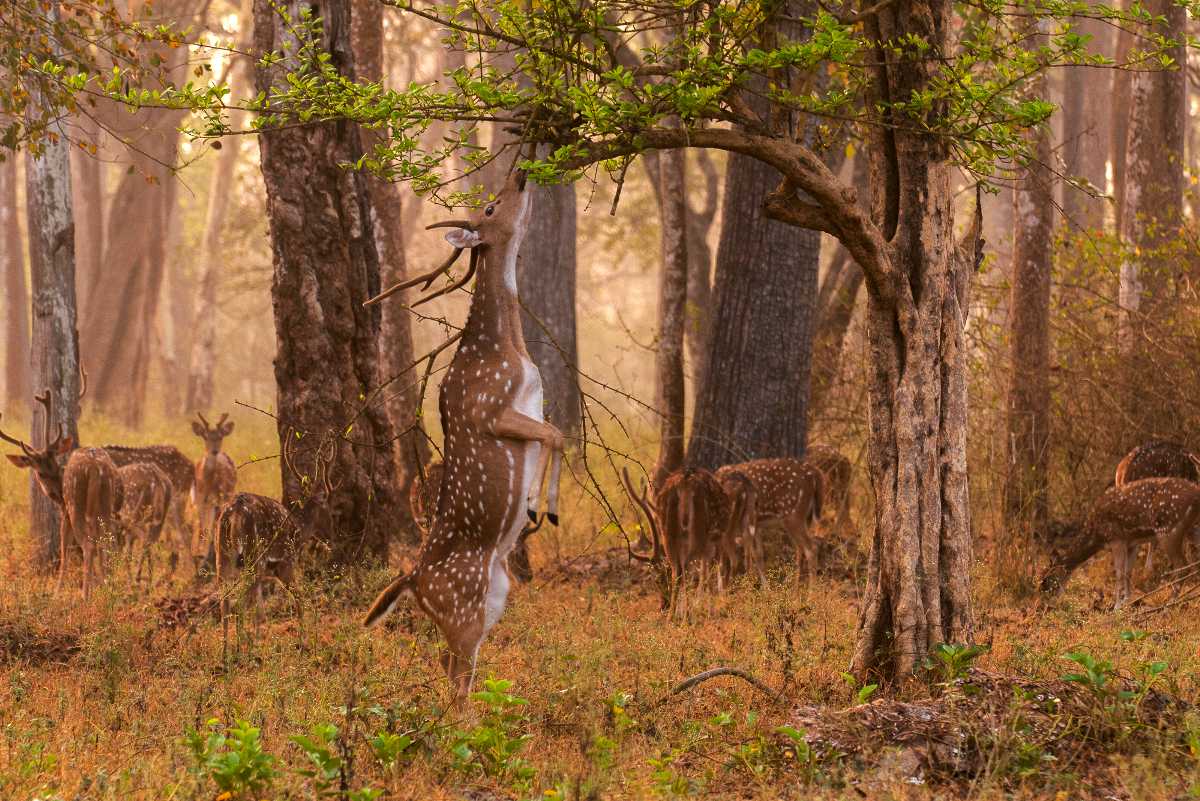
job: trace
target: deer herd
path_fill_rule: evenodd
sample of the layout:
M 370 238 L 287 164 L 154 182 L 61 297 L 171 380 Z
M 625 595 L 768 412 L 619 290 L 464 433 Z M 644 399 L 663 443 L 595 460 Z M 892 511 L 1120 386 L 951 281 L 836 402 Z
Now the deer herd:
M 464 250 L 471 250 L 466 274 L 418 300 L 413 306 L 476 281 L 469 313 L 438 398 L 444 437 L 443 458 L 411 482 L 412 516 L 425 536 L 413 568 L 392 580 L 367 611 L 365 625 L 375 625 L 407 598 L 431 619 L 446 640 L 441 662 L 459 701 L 470 692 L 479 646 L 504 612 L 512 578 L 526 582 L 531 577 L 525 543 L 545 520 L 556 526 L 565 435 L 543 419 L 541 377 L 526 348 L 517 293 L 517 257 L 529 223 L 532 201 L 522 171 L 512 171 L 502 190 L 467 219 L 441 223 L 454 253 L 437 269 L 381 292 L 368 305 L 420 284 L 425 291 L 449 271 Z M 236 464 L 221 448 L 235 425 L 223 414 L 214 426 L 199 413 L 191 429 L 204 442 L 204 454 L 194 463 L 173 445 L 81 447 L 59 427 L 54 431 L 51 394 L 36 397 L 45 408 L 44 446 L 36 448 L 0 430 L 0 438 L 21 450 L 7 458 L 18 467 L 31 469 L 41 490 L 61 510 L 59 588 L 72 553 L 82 552 L 84 597 L 105 569 L 106 551 L 123 549 L 131 571 L 136 549 L 138 582 L 145 567 L 153 580 L 153 548 L 165 529 L 171 535 L 172 571 L 181 555 L 198 576 L 212 570 L 221 586 L 248 572 L 248 593 L 258 604 L 268 580 L 287 586 L 294 580 L 296 551 L 320 528 L 322 517 L 260 495 L 237 492 Z M 737 572 L 765 582 L 763 526 L 773 521 L 785 532 L 793 550 L 797 577 L 818 569 L 818 550 L 810 526 L 824 516 L 840 531 L 848 527 L 852 464 L 834 448 L 813 446 L 805 459 L 757 458 L 712 471 L 686 466 L 639 490 L 623 470 L 624 487 L 648 523 L 641 547 L 629 547 L 630 556 L 659 565 L 666 579 L 665 604 L 673 615 L 687 615 L 689 592 L 723 591 Z M 1156 440 L 1133 450 L 1117 467 L 1115 480 L 1080 525 L 1066 526 L 1041 585 L 1044 592 L 1058 591 L 1077 567 L 1107 545 L 1113 553 L 1118 605 L 1128 598 L 1134 552 L 1142 541 L 1159 541 L 1176 567 L 1184 562 L 1184 539 L 1200 521 L 1200 461 L 1182 446 Z M 305 503 L 320 511 L 327 500 L 317 495 Z M 188 500 L 194 509 L 195 529 L 185 522 Z

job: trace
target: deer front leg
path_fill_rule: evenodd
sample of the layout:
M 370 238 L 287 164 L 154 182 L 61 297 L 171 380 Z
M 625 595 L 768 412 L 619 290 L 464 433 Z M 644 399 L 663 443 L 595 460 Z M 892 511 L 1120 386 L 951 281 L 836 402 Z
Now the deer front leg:
M 59 537 L 60 543 L 60 560 L 56 590 L 56 592 L 61 592 L 64 580 L 66 567 L 67 563 L 68 539 L 71 535 L 71 528 L 65 510 L 61 512 Z
M 1110 548 L 1113 560 L 1115 577 L 1115 594 L 1114 609 L 1121 609 L 1129 595 L 1130 583 L 1130 574 L 1132 566 L 1131 551 L 1134 546 L 1119 540 L 1112 543 Z
M 527 499 L 528 506 L 527 510 L 531 520 L 536 521 L 541 489 L 552 454 L 557 455 L 563 450 L 564 436 L 557 428 L 547 423 L 533 419 L 507 406 L 500 412 L 492 426 L 492 433 L 499 437 L 529 442 L 537 442 L 542 446 L 538 467 L 531 483 Z M 557 526 L 556 509 L 553 515 L 548 514 L 548 519 Z M 557 505 L 557 489 L 552 487 L 551 495 Z

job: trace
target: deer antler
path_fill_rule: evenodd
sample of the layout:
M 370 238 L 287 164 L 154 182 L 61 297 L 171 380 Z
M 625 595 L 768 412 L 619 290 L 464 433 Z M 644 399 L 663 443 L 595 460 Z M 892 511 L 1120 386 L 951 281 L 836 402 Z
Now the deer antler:
M 28 445 L 23 441 L 15 438 L 7 434 L 0 428 L 0 439 L 3 439 L 4 441 L 21 448 L 24 454 L 31 457 L 36 455 L 36 452 Z
M 210 429 L 211 427 L 209 423 L 202 413 L 197 412 L 197 416 L 200 421 L 203 425 L 206 430 Z
M 44 429 L 44 447 L 48 450 L 52 450 L 54 446 L 58 444 L 64 434 L 62 423 L 58 423 L 58 429 L 57 436 L 51 438 L 52 425 L 51 421 L 53 416 L 53 397 L 49 388 L 46 388 L 41 395 L 35 395 L 35 399 L 44 406 L 45 410 Z
M 87 371 L 83 367 L 81 362 L 79 366 L 80 377 L 81 377 L 79 390 L 77 400 L 82 401 L 86 394 L 88 387 L 88 375 Z
M 451 285 L 429 294 L 412 304 L 412 309 L 442 295 L 448 294 L 466 285 L 474 275 L 477 269 L 478 252 L 472 250 L 469 262 L 468 270 L 462 278 Z
M 661 536 L 658 528 L 657 521 L 653 508 L 648 499 L 646 486 L 644 481 L 640 495 L 634 491 L 627 467 L 622 467 L 623 482 L 630 497 L 647 517 L 651 531 L 653 546 L 652 557 L 647 557 L 630 550 L 629 552 L 636 558 L 643 562 L 656 563 L 660 561 L 662 556 L 661 544 Z
M 216 428 L 220 428 L 224 424 L 225 420 L 229 417 L 229 413 L 223 413 L 217 423 Z
M 438 276 L 448 271 L 461 255 L 463 249 L 456 247 L 450 257 L 438 267 L 429 272 L 396 284 L 364 302 L 364 306 L 373 305 L 402 290 L 423 283 L 422 291 L 426 290 Z

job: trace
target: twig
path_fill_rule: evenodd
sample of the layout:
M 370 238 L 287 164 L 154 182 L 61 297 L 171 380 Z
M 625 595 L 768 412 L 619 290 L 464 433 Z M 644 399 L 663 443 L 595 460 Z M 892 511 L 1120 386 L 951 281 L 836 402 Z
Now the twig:
M 704 682 L 716 677 L 728 675 L 742 679 L 773 700 L 778 700 L 782 694 L 773 690 L 767 685 L 749 673 L 738 668 L 726 667 L 720 667 L 705 671 L 689 678 L 677 684 L 663 700 L 675 695 L 685 692 Z

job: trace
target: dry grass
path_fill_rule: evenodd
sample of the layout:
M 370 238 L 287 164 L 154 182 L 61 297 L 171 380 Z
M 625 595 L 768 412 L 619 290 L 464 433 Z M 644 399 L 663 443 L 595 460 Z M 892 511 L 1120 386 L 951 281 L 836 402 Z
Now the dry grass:
M 291 598 L 277 593 L 256 641 L 252 629 L 234 633 L 241 654 L 223 664 L 221 631 L 205 602 L 205 592 L 177 578 L 148 590 L 112 579 L 86 604 L 31 569 L 25 519 L 27 477 L 6 466 L 0 470 L 0 568 L 5 589 L 0 606 L 0 797 L 7 799 L 213 799 L 219 795 L 217 760 L 202 768 L 186 738 L 188 730 L 220 731 L 240 720 L 254 725 L 278 775 L 241 798 L 370 798 L 354 791 L 376 788 L 386 799 L 595 798 L 1089 798 L 1175 799 L 1199 781 L 1200 725 L 1187 706 L 1200 698 L 1200 619 L 1188 604 L 1144 620 L 1108 611 L 1091 588 L 1109 584 L 1103 563 L 1074 579 L 1065 595 L 1043 611 L 994 587 L 981 559 L 977 582 L 979 639 L 992 648 L 956 681 L 941 671 L 873 698 L 845 678 L 856 619 L 856 584 L 842 575 L 799 583 L 780 573 L 765 590 L 743 583 L 688 624 L 667 621 L 647 576 L 608 551 L 621 542 L 577 486 L 567 486 L 563 527 L 534 539 L 535 582 L 515 588 L 508 611 L 481 651 L 480 676 L 512 680 L 510 692 L 528 701 L 493 715 L 482 700 L 460 719 L 442 715 L 448 689 L 436 666 L 437 634 L 420 615 L 401 613 L 385 628 L 364 632 L 358 619 L 390 571 L 366 570 L 308 580 Z M 1168 663 L 1148 693 L 1126 700 L 1061 680 L 1079 667 L 1062 656 L 1080 650 L 1112 662 L 1117 690 L 1138 690 L 1139 670 L 1157 660 Z M 737 678 L 719 677 L 678 695 L 670 690 L 689 675 L 724 664 L 747 671 L 782 694 L 774 700 Z M 271 427 L 243 420 L 228 444 L 238 460 L 270 453 Z M 292 737 L 334 723 L 328 782 Z M 377 761 L 371 739 L 388 731 L 414 740 L 390 768 Z M 274 462 L 244 468 L 241 485 L 269 493 L 278 482 Z M 189 434 L 161 429 L 136 438 L 171 440 L 198 454 Z M 84 441 L 133 440 L 116 432 L 84 431 Z M 495 756 L 524 735 L 529 738 L 512 759 Z M 802 744 L 778 732 L 781 725 L 807 730 Z M 1029 688 L 1041 687 L 1062 702 L 1050 707 Z M 1147 632 L 1123 641 L 1121 631 Z

